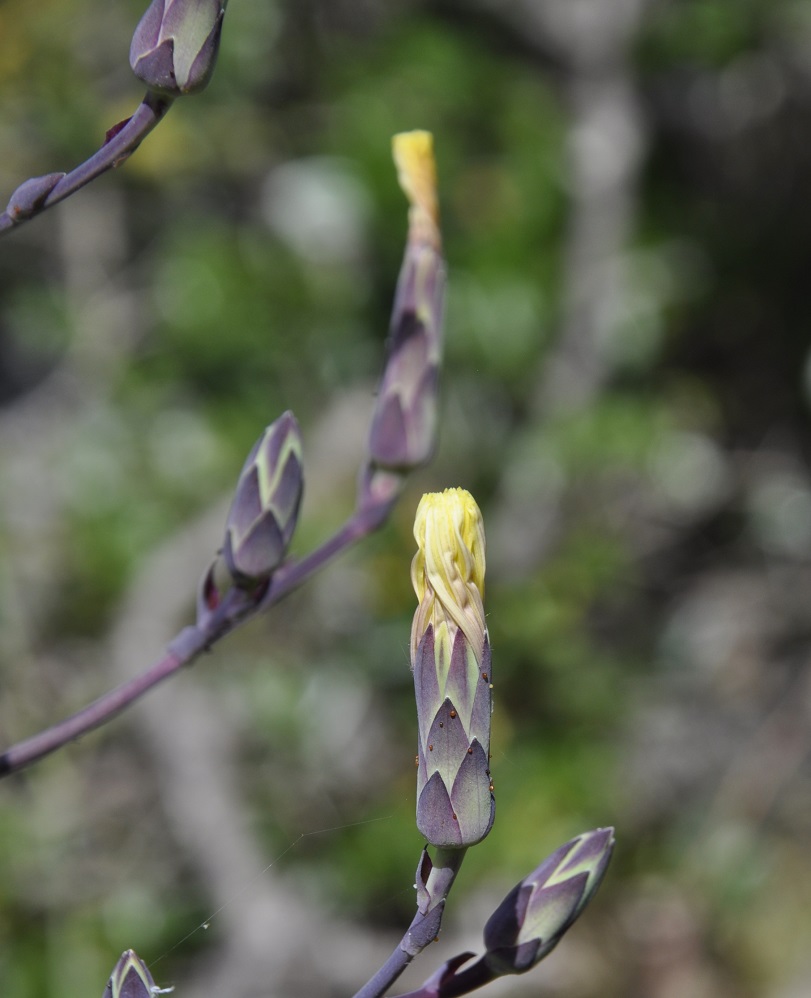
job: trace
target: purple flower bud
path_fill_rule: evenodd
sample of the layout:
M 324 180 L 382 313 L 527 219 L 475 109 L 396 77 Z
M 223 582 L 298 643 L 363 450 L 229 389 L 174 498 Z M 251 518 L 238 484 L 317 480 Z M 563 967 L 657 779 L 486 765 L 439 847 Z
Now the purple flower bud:
M 540 961 L 554 948 L 596 892 L 606 871 L 614 846 L 613 828 L 605 828 L 582 834 L 561 847 L 510 892 L 488 921 L 484 931 L 484 940 L 487 951 L 482 960 L 494 975 L 523 973 Z
M 154 998 L 159 991 L 147 967 L 132 949 L 124 952 L 119 959 L 105 988 L 102 998 Z
M 388 355 L 370 431 L 369 454 L 371 463 L 375 468 L 407 470 L 428 462 L 433 452 L 436 440 L 438 383 L 442 349 L 442 319 L 446 270 L 442 261 L 436 194 L 436 177 L 431 134 L 422 130 L 394 136 L 393 147 L 400 183 L 410 202 L 408 241 L 396 291 L 388 343 Z
M 226 568 L 235 582 L 243 588 L 252 588 L 267 579 L 283 560 L 295 529 L 303 490 L 303 473 L 300 431 L 292 412 L 286 412 L 267 428 L 250 453 L 242 470 L 227 520 L 222 556 Z
M 6 214 L 15 222 L 29 218 L 37 212 L 51 192 L 65 176 L 64 172 L 57 172 L 26 180 L 12 194 L 6 209 Z
M 424 495 L 416 514 L 414 533 L 419 548 L 412 564 L 412 580 L 419 602 L 413 621 L 411 647 L 418 720 L 417 826 L 430 844 L 440 847 L 465 848 L 482 840 L 493 825 L 495 804 L 489 766 L 490 725 L 492 694 L 491 658 L 483 607 L 485 543 L 481 513 L 471 494 L 461 489 L 450 489 L 442 493 Z
M 207 85 L 215 67 L 219 46 L 226 0 L 153 0 L 135 30 L 130 49 L 130 63 L 135 75 L 152 90 L 174 97 L 192 94 L 200 91 Z

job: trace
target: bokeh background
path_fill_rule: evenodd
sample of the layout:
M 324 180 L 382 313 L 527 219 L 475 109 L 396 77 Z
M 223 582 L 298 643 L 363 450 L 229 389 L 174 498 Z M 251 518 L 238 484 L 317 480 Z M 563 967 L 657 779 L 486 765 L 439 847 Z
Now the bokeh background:
M 480 500 L 488 530 L 488 609 L 495 664 L 494 769 L 498 812 L 493 834 L 469 854 L 439 942 L 408 972 L 412 987 L 460 949 L 479 949 L 482 924 L 506 891 L 566 838 L 590 827 L 616 825 L 618 850 L 599 897 L 557 951 L 531 974 L 492 988 L 491 995 L 590 998 L 798 998 L 811 994 L 811 491 L 808 245 L 811 237 L 811 4 L 805 0 L 237 0 L 228 7 L 219 67 L 206 93 L 179 103 L 126 165 L 0 242 L 0 730 L 5 745 L 43 728 L 149 664 L 192 614 L 197 581 L 219 543 L 230 491 L 253 439 L 282 409 L 294 408 L 304 429 L 307 493 L 295 550 L 307 552 L 350 514 L 405 231 L 405 204 L 390 161 L 390 135 L 417 126 L 435 132 L 450 279 L 441 445 L 433 465 L 415 476 L 388 526 L 110 726 L 0 785 L 0 988 L 5 998 L 75 998 L 99 994 L 120 951 L 133 946 L 182 998 L 313 998 L 351 994 L 382 961 L 412 916 L 414 870 L 422 844 L 414 826 L 414 715 L 408 657 L 412 515 L 422 491 L 463 484 Z M 5 0 L 0 9 L 0 189 L 83 160 L 142 97 L 126 57 L 143 4 L 133 0 Z

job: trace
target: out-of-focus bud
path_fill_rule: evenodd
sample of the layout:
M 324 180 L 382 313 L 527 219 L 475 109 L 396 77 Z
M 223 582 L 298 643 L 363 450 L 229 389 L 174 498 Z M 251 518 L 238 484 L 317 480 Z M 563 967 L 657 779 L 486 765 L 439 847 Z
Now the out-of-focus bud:
M 485 539 L 481 513 L 473 497 L 464 489 L 449 489 L 442 493 L 424 494 L 416 513 L 414 533 L 419 548 L 412 562 L 412 581 L 419 603 L 412 625 L 411 647 L 419 730 L 417 792 L 417 826 L 428 842 L 438 847 L 464 848 L 482 840 L 492 827 L 495 811 L 489 756 L 492 692 L 491 655 L 483 608 L 485 561 Z
M 432 455 L 436 442 L 438 381 L 442 350 L 442 319 L 446 268 L 442 262 L 432 135 L 424 130 L 395 135 L 393 142 L 393 152 L 400 184 L 410 202 L 408 240 L 398 281 L 389 334 L 387 362 L 380 387 L 369 439 L 369 456 L 372 468 L 406 471 L 427 462 Z
M 488 921 L 484 931 L 484 940 L 487 951 L 482 960 L 495 976 L 523 973 L 540 961 L 554 948 L 596 892 L 603 878 L 613 851 L 614 837 L 612 828 L 604 828 L 583 834 L 563 845 L 511 891 Z
M 13 192 L 6 208 L 6 213 L 15 222 L 30 218 L 39 210 L 50 193 L 65 176 L 64 172 L 57 172 L 27 180 L 23 183 Z
M 105 988 L 102 998 L 154 998 L 157 993 L 164 993 L 163 989 L 158 989 L 147 967 L 132 949 L 124 952 L 119 959 Z
M 236 583 L 244 588 L 252 588 L 267 579 L 283 560 L 295 529 L 303 490 L 303 472 L 300 431 L 294 416 L 289 410 L 268 427 L 252 449 L 241 472 L 232 504 L 228 514 L 222 555 L 226 568 Z
M 192 94 L 202 90 L 210 80 L 217 59 L 226 0 L 153 0 L 135 30 L 130 49 L 130 63 L 135 75 L 152 90 L 174 97 Z

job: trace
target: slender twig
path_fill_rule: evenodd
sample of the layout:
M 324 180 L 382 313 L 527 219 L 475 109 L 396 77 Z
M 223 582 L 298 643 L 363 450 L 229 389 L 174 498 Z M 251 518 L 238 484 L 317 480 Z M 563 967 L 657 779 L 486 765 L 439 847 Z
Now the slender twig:
M 0 777 L 5 776 L 35 762 L 73 740 L 102 725 L 143 696 L 146 692 L 190 662 L 204 648 L 204 642 L 194 651 L 190 645 L 187 657 L 175 651 L 167 651 L 163 658 L 141 675 L 122 684 L 63 721 L 37 734 L 14 745 L 0 756 Z
M 117 687 L 66 719 L 10 747 L 0 757 L 0 778 L 24 768 L 105 723 L 129 707 L 157 685 L 192 663 L 198 656 L 251 617 L 277 603 L 340 553 L 380 527 L 386 518 L 380 510 L 366 509 L 357 512 L 326 542 L 304 558 L 283 564 L 274 575 L 268 588 L 252 595 L 239 590 L 233 590 L 234 598 L 224 601 L 204 627 L 190 626 L 181 631 L 168 646 L 165 655 L 141 675 Z
M 8 207 L 0 216 L 0 235 L 35 217 L 46 209 L 68 197 L 103 173 L 119 165 L 133 153 L 147 134 L 159 123 L 173 103 L 173 99 L 149 91 L 134 114 L 116 132 L 115 130 L 94 155 L 61 178 L 56 174 L 26 182 L 12 194 Z M 42 181 L 42 185 L 36 186 L 36 180 Z

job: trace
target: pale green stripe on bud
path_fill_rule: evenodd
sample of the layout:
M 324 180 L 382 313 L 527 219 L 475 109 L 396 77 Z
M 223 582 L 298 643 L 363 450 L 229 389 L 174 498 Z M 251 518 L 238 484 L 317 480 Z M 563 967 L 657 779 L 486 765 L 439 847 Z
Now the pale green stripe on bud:
M 523 973 L 540 961 L 554 948 L 597 891 L 605 873 L 613 851 L 614 837 L 612 828 L 604 828 L 583 834 L 562 846 L 512 890 L 488 921 L 484 931 L 484 939 L 487 952 L 482 959 L 494 975 Z
M 209 81 L 214 70 L 219 48 L 225 5 L 225 0 L 153 0 L 135 30 L 130 48 L 130 61 L 134 74 L 152 90 L 173 97 L 193 94 L 203 89 Z
M 124 952 L 119 959 L 105 988 L 102 998 L 155 998 L 156 994 L 165 993 L 164 989 L 158 989 L 146 965 L 131 948 Z

